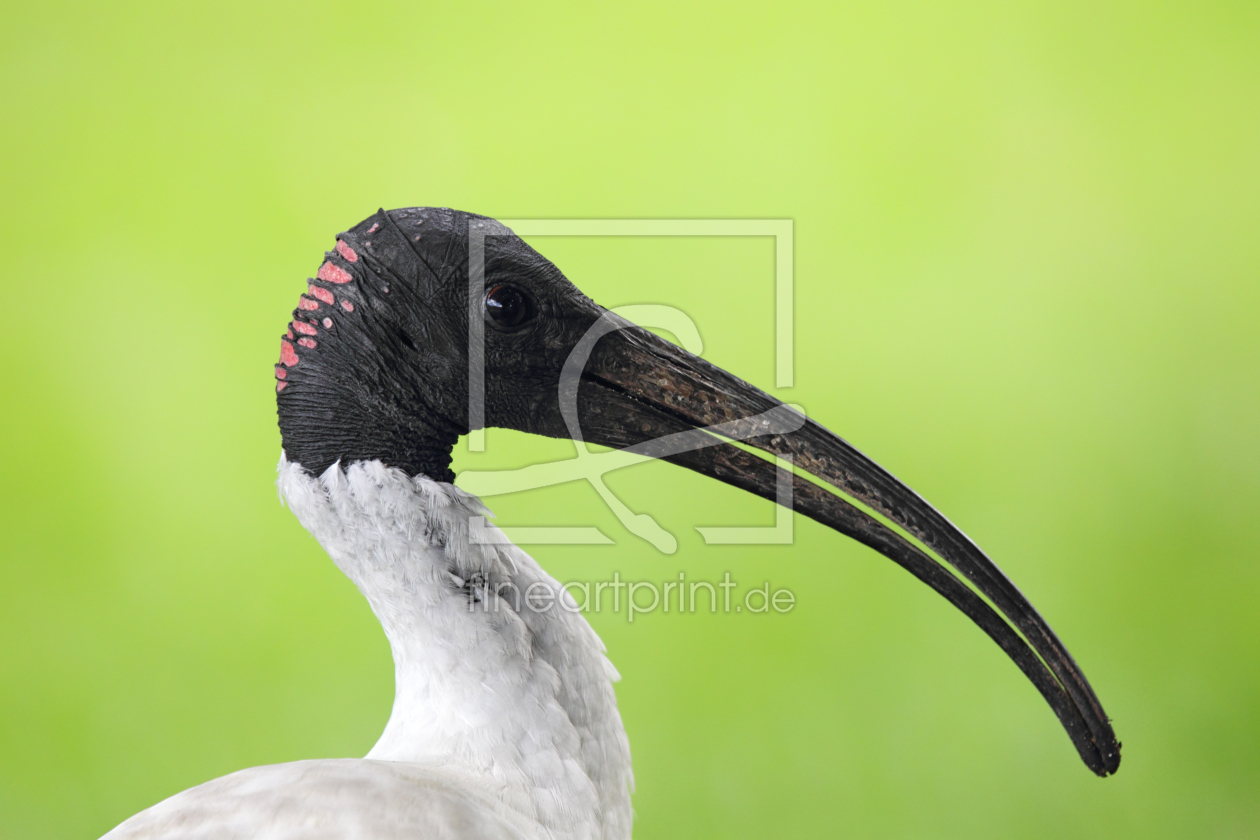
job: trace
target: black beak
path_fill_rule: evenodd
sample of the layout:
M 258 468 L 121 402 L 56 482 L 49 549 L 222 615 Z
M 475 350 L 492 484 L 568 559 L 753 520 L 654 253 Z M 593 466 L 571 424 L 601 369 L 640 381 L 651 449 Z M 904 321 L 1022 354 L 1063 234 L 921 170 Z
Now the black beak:
M 610 313 L 605 313 L 572 353 L 561 383 L 561 405 L 576 406 L 576 417 L 565 415 L 573 438 L 659 457 L 777 502 L 779 482 L 791 482 L 791 508 L 862 543 L 902 566 L 961 610 L 1004 650 L 1048 701 L 1087 766 L 1100 777 L 1115 773 L 1120 763 L 1120 745 L 1097 696 L 1062 642 L 1019 590 L 969 538 L 917 494 L 841 438 L 740 379 Z M 722 439 L 731 437 L 781 458 L 827 485 L 828 490 Z M 854 504 L 854 500 L 888 521 L 894 529 Z

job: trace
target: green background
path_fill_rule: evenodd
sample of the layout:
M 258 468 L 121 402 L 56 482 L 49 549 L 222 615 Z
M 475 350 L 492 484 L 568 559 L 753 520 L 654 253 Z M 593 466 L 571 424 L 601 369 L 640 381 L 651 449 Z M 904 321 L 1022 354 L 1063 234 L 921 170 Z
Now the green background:
M 492 499 L 502 525 L 597 525 L 618 545 L 532 549 L 557 578 L 721 578 L 792 588 L 799 606 L 789 615 L 592 616 L 624 678 L 618 691 L 635 758 L 637 837 L 1253 837 L 1260 834 L 1260 537 L 1254 524 L 1260 500 L 1260 106 L 1260 4 L 1151 2 L 913 3 L 880 1 L 806 6 L 553 5 L 284 3 L 4 4 L 0 136 L 3 327 L 0 331 L 0 838 L 91 838 L 170 793 L 248 765 L 365 753 L 383 726 L 393 694 L 388 648 L 364 601 L 276 499 L 273 370 L 284 320 L 335 235 L 382 206 L 447 205 L 505 218 L 794 218 L 796 387 L 778 392 L 858 445 L 942 509 L 1001 564 L 1063 636 L 1099 692 L 1126 747 L 1119 776 L 1100 781 L 1086 770 L 1040 697 L 991 642 L 933 593 L 876 554 L 800 518 L 794 546 L 705 547 L 694 526 L 772 523 L 771 505 L 667 464 L 647 464 L 611 476 L 614 491 L 679 537 L 679 552 L 666 556 L 626 532 L 586 484 Z M 708 358 L 773 392 L 772 247 L 769 239 L 537 239 L 533 243 L 601 304 L 671 303 L 698 323 Z M 491 431 L 486 455 L 459 454 L 457 468 L 496 468 L 572 454 L 571 444 Z

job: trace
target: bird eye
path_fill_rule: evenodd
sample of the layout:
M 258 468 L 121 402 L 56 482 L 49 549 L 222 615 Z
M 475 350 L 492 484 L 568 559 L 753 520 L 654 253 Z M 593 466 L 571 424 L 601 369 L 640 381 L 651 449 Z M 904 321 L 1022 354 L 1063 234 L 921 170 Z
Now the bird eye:
M 485 304 L 487 318 L 497 326 L 506 329 L 517 327 L 531 317 L 533 313 L 528 298 L 520 291 L 510 286 L 500 285 L 491 289 L 486 295 Z

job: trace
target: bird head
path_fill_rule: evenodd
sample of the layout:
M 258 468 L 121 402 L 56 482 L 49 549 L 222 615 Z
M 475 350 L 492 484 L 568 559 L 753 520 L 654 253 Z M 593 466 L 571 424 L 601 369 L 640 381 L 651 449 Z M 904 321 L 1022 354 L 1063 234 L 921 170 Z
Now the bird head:
M 897 563 L 952 602 L 997 643 L 1042 693 L 1090 770 L 1105 777 L 1118 769 L 1121 745 L 1084 674 L 1046 622 L 993 562 L 935 508 L 843 439 L 737 377 L 603 309 L 580 292 L 554 265 L 493 219 L 443 208 L 412 208 L 378 212 L 339 237 L 294 312 L 276 368 L 279 423 L 286 457 L 317 476 L 336 464 L 375 460 L 415 475 L 451 482 L 451 449 L 460 435 L 488 426 L 586 441 L 658 457 L 779 502 L 867 545 Z M 791 462 L 798 475 L 756 452 Z

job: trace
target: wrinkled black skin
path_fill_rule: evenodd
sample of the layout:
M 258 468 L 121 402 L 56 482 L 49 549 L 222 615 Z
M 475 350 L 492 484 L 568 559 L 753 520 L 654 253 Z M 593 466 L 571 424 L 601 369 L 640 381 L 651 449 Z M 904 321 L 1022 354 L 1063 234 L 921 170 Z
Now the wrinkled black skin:
M 313 311 L 294 309 L 294 317 L 317 326 L 316 348 L 295 347 L 300 362 L 286 371 L 286 386 L 277 396 L 279 424 L 286 456 L 317 476 L 333 464 L 376 459 L 410 473 L 452 483 L 451 450 L 458 437 L 469 432 L 468 365 L 468 225 L 495 223 L 485 217 L 444 208 L 410 208 L 378 212 L 340 236 L 360 257 L 353 264 L 333 250 L 325 257 L 355 278 L 347 284 L 332 284 L 313 278 L 309 283 L 329 289 L 339 302 Z M 516 329 L 502 330 L 488 320 L 485 326 L 485 424 L 555 437 L 566 434 L 556 398 L 560 372 L 571 348 L 603 311 L 580 291 L 551 263 L 514 235 L 492 235 L 485 238 L 485 291 L 507 282 L 525 293 L 535 311 Z M 342 299 L 355 305 L 352 313 L 339 306 Z M 326 316 L 334 321 L 331 330 L 321 324 Z

